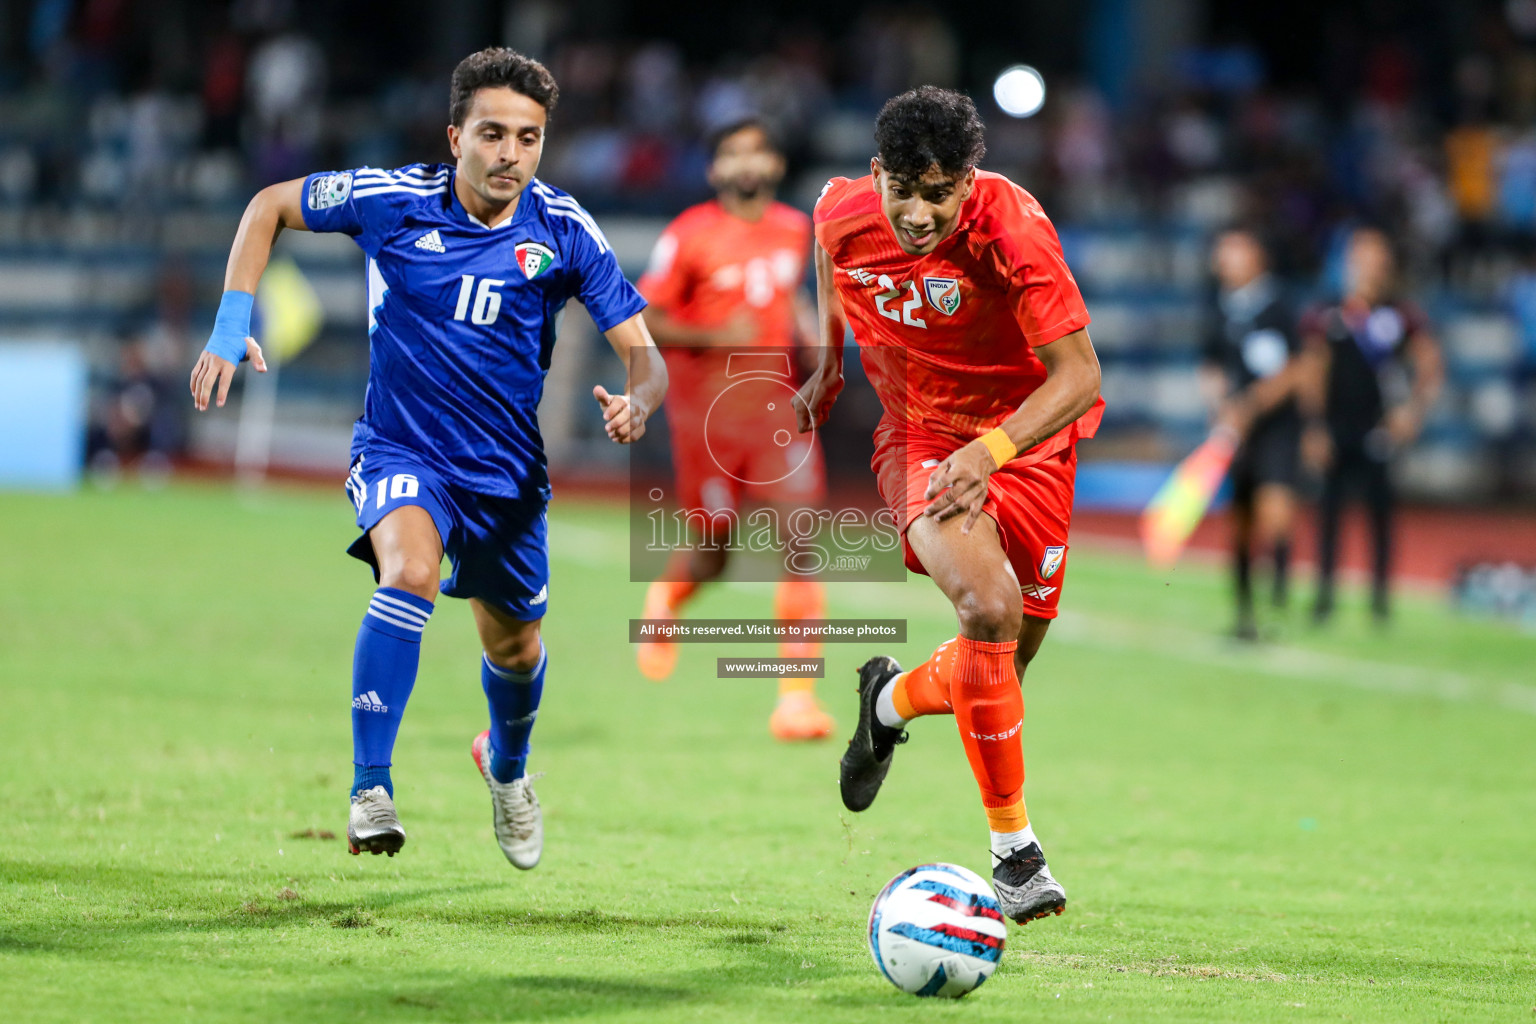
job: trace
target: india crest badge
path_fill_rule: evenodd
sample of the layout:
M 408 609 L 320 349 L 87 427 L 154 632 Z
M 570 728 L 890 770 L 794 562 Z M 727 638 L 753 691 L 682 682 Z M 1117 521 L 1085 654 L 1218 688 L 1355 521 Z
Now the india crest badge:
M 958 309 L 961 303 L 961 294 L 958 278 L 924 277 L 923 282 L 925 294 L 929 304 L 935 309 L 947 315 L 953 315 Z

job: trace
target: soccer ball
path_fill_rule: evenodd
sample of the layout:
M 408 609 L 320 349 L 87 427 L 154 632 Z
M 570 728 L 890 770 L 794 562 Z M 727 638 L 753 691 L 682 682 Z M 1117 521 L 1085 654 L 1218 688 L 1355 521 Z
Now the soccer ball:
M 879 969 L 898 989 L 913 995 L 959 998 L 979 987 L 994 972 L 1003 952 L 1007 930 L 999 902 L 988 883 L 976 873 L 954 864 L 936 863 L 912 867 L 893 878 L 875 899 L 868 922 L 869 947 Z

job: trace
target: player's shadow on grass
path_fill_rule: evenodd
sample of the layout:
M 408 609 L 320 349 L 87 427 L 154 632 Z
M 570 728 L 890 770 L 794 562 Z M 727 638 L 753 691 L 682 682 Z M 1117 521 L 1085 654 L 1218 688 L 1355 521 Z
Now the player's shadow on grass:
M 846 964 L 809 965 L 778 923 L 748 923 L 738 918 L 707 924 L 690 917 L 639 918 L 588 911 L 569 914 L 545 914 L 529 927 L 581 941 L 594 941 L 597 932 L 623 946 L 672 941 L 675 963 L 686 964 L 702 945 L 724 953 L 724 961 L 710 954 L 708 966 L 690 970 L 656 972 L 646 981 L 550 973 L 549 943 L 540 944 L 543 960 L 531 962 L 509 953 L 508 962 L 546 970 L 519 976 L 439 979 L 434 976 L 371 975 L 319 992 L 307 985 L 302 993 L 271 992 L 261 1007 L 271 1019 L 352 1019 L 362 1015 L 371 1020 L 420 1019 L 425 1014 L 434 1019 L 559 1020 L 649 1010 L 675 1017 L 699 1015 L 734 1003 L 743 989 L 783 990 L 788 986 L 816 984 L 848 973 Z M 693 942 L 671 940 L 676 929 L 711 929 Z M 846 1005 L 868 1005 L 868 999 L 851 999 Z
M 467 927 L 510 928 L 553 933 L 575 932 L 617 934 L 630 933 L 642 934 L 676 928 L 702 929 L 747 934 L 763 934 L 787 931 L 787 925 L 721 912 L 688 912 L 666 915 L 643 915 L 615 914 L 591 907 L 562 912 L 444 907 L 431 914 L 433 920 Z
M 340 929 L 386 928 L 418 922 L 452 925 L 510 935 L 628 935 L 640 939 L 674 931 L 724 933 L 713 941 L 736 946 L 765 945 L 788 926 L 782 923 L 718 911 L 696 911 L 665 915 L 616 914 L 589 907 L 565 911 L 474 906 L 471 901 L 476 893 L 504 890 L 503 883 L 488 881 L 446 886 L 402 886 L 372 890 L 350 898 L 317 900 L 290 888 L 230 894 L 201 892 L 201 882 L 225 880 L 219 872 L 44 864 L 0 860 L 0 878 L 9 882 L 52 887 L 70 924 L 64 935 L 85 939 L 96 934 L 149 934 L 193 930 L 270 929 L 303 922 L 325 923 Z M 59 920 L 47 914 L 32 925 L 0 932 L 0 949 L 39 951 L 89 944 L 60 939 Z M 126 918 L 116 913 L 102 919 L 79 918 L 74 902 L 79 897 L 119 903 L 126 894 L 137 912 Z M 176 907 L 173 917 L 162 914 L 163 907 Z
M 323 1020 L 356 1019 L 361 1015 L 372 1021 L 437 1019 L 531 1021 L 570 1019 L 610 1014 L 622 1010 L 654 1010 L 702 999 L 706 990 L 664 982 L 646 982 L 548 974 L 430 980 L 379 974 L 327 989 L 307 989 L 301 993 L 274 992 L 259 1005 L 263 1015 L 272 1020 Z
M 412 904 L 444 905 L 449 900 L 506 888 L 500 883 L 488 881 L 449 886 L 380 888 L 354 898 L 317 900 L 287 888 L 241 894 L 207 893 L 199 883 L 225 880 L 221 873 L 35 864 L 0 860 L 0 881 L 53 887 L 61 917 L 50 914 L 0 932 L 0 949 L 31 952 L 84 950 L 102 935 L 146 935 L 169 932 L 270 929 L 303 922 L 327 923 L 341 929 L 371 928 L 412 919 L 434 919 L 433 910 L 414 914 Z M 126 897 L 132 909 L 126 918 L 119 908 L 106 912 L 102 918 L 80 917 L 78 900 L 89 906 L 95 898 L 107 904 L 122 903 Z M 170 916 L 162 908 L 176 908 Z
M 479 978 L 428 972 L 348 973 L 348 982 L 329 988 L 287 991 L 276 981 L 257 1001 L 271 1019 L 353 1018 L 365 1007 L 371 1019 L 420 1019 L 425 1011 L 433 1017 L 550 1020 L 577 1018 L 625 1009 L 654 1009 L 697 1002 L 707 1005 L 722 986 L 774 989 L 821 982 L 846 973 L 846 963 L 806 963 L 788 923 L 736 912 L 704 910 L 661 915 L 616 914 L 591 907 L 560 911 L 465 906 L 480 891 L 505 889 L 499 882 L 381 890 L 343 900 L 313 900 L 296 891 L 276 891 L 249 898 L 201 890 L 202 873 L 112 868 L 86 875 L 65 865 L 9 864 L 0 860 L 0 877 L 48 886 L 56 880 L 81 896 L 91 887 L 109 903 L 127 893 L 142 894 L 133 917 L 81 918 L 72 897 L 61 893 L 60 911 L 0 933 L 0 952 L 62 955 L 82 960 L 120 957 L 122 940 L 188 933 L 331 926 L 336 936 L 356 936 L 329 954 L 329 964 L 341 968 L 390 944 L 413 943 L 412 925 L 450 925 L 504 946 L 510 965 L 540 969 L 538 973 Z M 695 970 L 666 970 L 641 981 L 550 973 L 561 947 L 590 951 L 594 943 L 620 950 L 667 946 L 675 950 L 668 967 L 701 955 L 711 966 Z M 163 954 L 157 943 L 138 947 L 139 955 L 154 961 Z M 174 916 L 158 908 L 176 907 Z

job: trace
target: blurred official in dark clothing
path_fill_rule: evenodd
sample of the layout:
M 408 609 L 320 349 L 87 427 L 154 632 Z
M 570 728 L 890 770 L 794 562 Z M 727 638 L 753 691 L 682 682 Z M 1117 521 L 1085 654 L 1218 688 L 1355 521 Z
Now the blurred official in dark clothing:
M 1301 327 L 1307 370 L 1299 397 L 1305 420 L 1303 455 L 1308 465 L 1322 475 L 1319 532 L 1319 578 L 1314 620 L 1324 622 L 1332 615 L 1340 515 L 1348 490 L 1361 490 L 1371 524 L 1374 549 L 1372 611 L 1379 623 L 1388 617 L 1394 495 L 1390 478 L 1390 459 L 1417 438 L 1444 379 L 1441 353 L 1424 312 L 1397 292 L 1395 256 L 1388 238 L 1376 228 L 1359 228 L 1350 236 L 1345 257 L 1345 297 L 1341 303 L 1311 312 Z
M 1219 287 L 1208 315 L 1201 376 L 1202 389 L 1213 411 L 1216 428 L 1231 430 L 1242 440 L 1229 471 L 1233 489 L 1233 568 L 1237 608 L 1236 635 L 1243 639 L 1257 639 L 1252 590 L 1252 551 L 1272 557 L 1272 604 L 1285 606 L 1299 464 L 1300 419 L 1295 404 L 1298 344 L 1293 313 L 1280 284 L 1269 272 L 1267 252 L 1260 238 L 1251 229 L 1231 228 L 1216 236 L 1210 262 Z

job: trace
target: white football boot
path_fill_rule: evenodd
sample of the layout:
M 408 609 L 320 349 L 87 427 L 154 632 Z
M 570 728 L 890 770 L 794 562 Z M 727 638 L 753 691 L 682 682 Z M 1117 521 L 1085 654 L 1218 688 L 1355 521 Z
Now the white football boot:
M 354 856 L 366 850 L 375 855 L 386 853 L 391 857 L 400 850 L 406 839 L 406 834 L 399 820 L 391 797 L 383 786 L 375 786 L 360 792 L 351 798 L 348 831 L 349 850 Z
M 542 772 L 506 783 L 497 782 L 490 772 L 489 729 L 476 737 L 472 744 L 472 755 L 491 794 L 493 809 L 493 827 L 499 845 L 506 858 L 516 867 L 523 870 L 533 869 L 540 861 L 543 841 L 542 812 L 531 783 L 544 776 Z
M 1001 903 L 1004 914 L 1019 924 L 1062 913 L 1066 904 L 1066 895 L 1063 887 L 1051 876 L 1039 845 L 1032 842 L 1010 852 L 1006 859 L 993 853 L 993 887 Z

